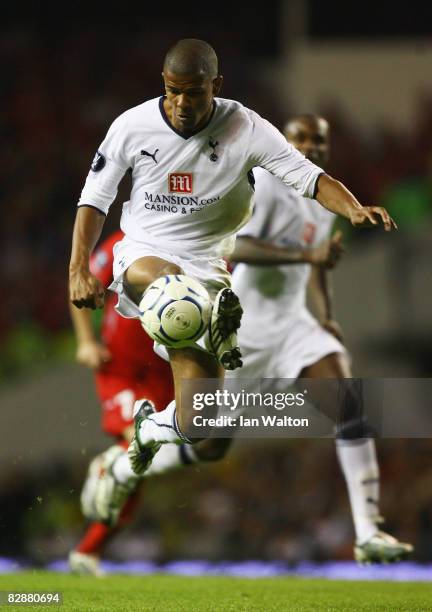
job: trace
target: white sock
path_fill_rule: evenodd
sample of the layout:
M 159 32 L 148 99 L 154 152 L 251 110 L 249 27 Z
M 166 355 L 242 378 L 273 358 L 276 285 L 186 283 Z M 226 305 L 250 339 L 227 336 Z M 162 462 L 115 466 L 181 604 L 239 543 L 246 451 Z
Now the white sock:
M 138 432 L 139 442 L 144 446 L 155 441 L 165 443 L 173 442 L 177 444 L 188 442 L 187 438 L 180 431 L 177 421 L 175 399 L 162 411 L 152 414 L 142 422 Z
M 112 468 L 115 479 L 119 482 L 123 484 L 129 483 L 133 481 L 136 481 L 140 478 L 133 472 L 128 456 L 126 449 L 115 461 Z
M 185 444 L 180 445 L 167 443 L 161 447 L 155 456 L 148 470 L 145 472 L 144 477 L 152 476 L 170 471 L 199 461 L 191 445 Z M 126 450 L 117 458 L 113 466 L 113 472 L 117 481 L 123 484 L 129 483 L 134 480 L 140 479 L 132 470 Z
M 161 474 L 168 471 L 184 466 L 184 463 L 182 459 L 181 452 L 182 446 L 175 444 L 166 443 L 161 447 L 155 456 L 148 470 L 144 473 L 144 477 L 152 476 L 157 474 Z
M 375 441 L 372 439 L 346 440 L 336 439 L 336 448 L 338 459 L 347 484 L 357 543 L 362 544 L 373 536 L 378 530 L 376 519 L 379 515 L 379 469 L 376 457 Z

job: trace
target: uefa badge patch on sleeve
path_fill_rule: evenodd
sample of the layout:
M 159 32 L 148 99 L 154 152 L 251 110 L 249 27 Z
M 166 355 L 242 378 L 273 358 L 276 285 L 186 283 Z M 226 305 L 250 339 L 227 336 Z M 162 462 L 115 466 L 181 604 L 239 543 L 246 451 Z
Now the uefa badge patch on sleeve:
M 91 165 L 91 170 L 94 172 L 98 172 L 103 169 L 106 163 L 106 160 L 103 154 L 98 151 L 97 151 Z

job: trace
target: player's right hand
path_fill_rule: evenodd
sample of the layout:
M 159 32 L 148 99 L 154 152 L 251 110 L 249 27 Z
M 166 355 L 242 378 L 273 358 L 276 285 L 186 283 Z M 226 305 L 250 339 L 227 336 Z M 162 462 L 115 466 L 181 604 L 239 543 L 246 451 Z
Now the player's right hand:
M 82 308 L 84 307 L 93 309 L 98 308 L 102 308 L 104 304 L 104 288 L 102 284 L 98 279 L 91 275 L 89 271 L 71 271 L 69 277 L 69 290 L 71 302 L 78 308 Z
M 376 206 L 363 206 L 363 207 L 355 209 L 351 212 L 350 219 L 352 225 L 357 226 L 369 227 L 379 225 L 381 222 L 384 227 L 385 231 L 390 231 L 397 228 L 396 224 L 385 208 Z
M 329 269 L 334 268 L 337 264 L 345 251 L 345 249 L 342 243 L 342 232 L 336 231 L 330 240 L 327 240 L 318 247 L 309 251 L 309 259 L 311 264 Z
M 79 344 L 77 348 L 76 357 L 77 362 L 91 369 L 98 369 L 111 360 L 111 353 L 105 346 L 95 341 L 87 341 Z

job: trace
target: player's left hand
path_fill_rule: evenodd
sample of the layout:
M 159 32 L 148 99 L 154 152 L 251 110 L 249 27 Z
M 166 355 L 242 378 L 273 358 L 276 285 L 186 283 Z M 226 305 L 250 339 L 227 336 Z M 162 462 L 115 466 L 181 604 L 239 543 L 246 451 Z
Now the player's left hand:
M 85 341 L 78 344 L 76 354 L 76 358 L 77 362 L 91 369 L 99 369 L 106 363 L 110 361 L 112 357 L 110 351 L 102 344 L 95 340 L 93 341 Z
M 322 327 L 325 329 L 343 344 L 344 344 L 344 336 L 341 328 L 338 322 L 332 319 L 328 319 L 328 320 L 322 323 Z
M 398 228 L 395 222 L 391 217 L 385 208 L 376 206 L 362 206 L 364 207 L 353 209 L 350 216 L 351 225 L 367 227 L 376 226 L 382 223 L 386 232 Z

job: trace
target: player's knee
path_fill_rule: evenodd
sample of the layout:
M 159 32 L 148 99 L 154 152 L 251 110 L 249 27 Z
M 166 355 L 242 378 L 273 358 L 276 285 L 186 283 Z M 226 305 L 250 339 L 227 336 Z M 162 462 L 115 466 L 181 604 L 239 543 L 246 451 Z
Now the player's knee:
M 124 276 L 126 289 L 131 296 L 135 301 L 139 301 L 144 293 L 151 283 L 161 277 L 169 275 L 176 275 L 183 274 L 182 269 L 176 264 L 167 261 L 158 267 L 149 266 L 142 264 L 142 266 L 139 261 L 131 265 L 126 272 Z
M 166 266 L 162 269 L 160 276 L 159 274 L 160 277 L 168 275 L 178 275 L 183 274 L 183 272 L 179 265 L 169 262 L 168 262 Z
M 343 381 L 342 392 L 340 396 L 337 424 L 336 425 L 336 436 L 340 439 L 353 440 L 362 438 L 373 437 L 374 433 L 368 422 L 367 415 L 364 409 L 363 393 L 362 386 L 355 381 Z

